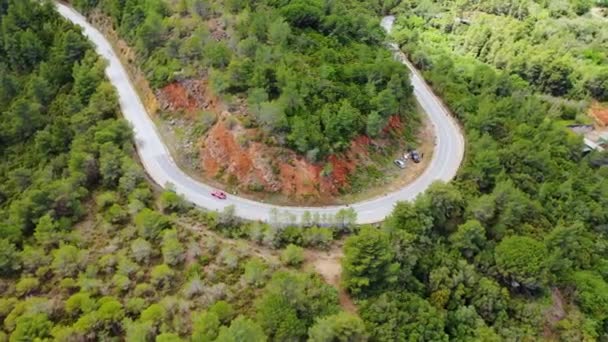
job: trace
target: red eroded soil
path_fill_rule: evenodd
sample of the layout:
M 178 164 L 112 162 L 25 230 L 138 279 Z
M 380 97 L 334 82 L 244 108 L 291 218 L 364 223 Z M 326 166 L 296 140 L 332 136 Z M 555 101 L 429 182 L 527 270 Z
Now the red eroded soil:
M 231 114 L 224 113 L 221 120 L 214 126 L 202 140 L 200 147 L 200 155 L 202 166 L 206 176 L 212 178 L 218 178 L 225 182 L 231 182 L 239 188 L 246 190 L 263 187 L 263 191 L 279 193 L 294 198 L 308 198 L 320 200 L 330 200 L 332 196 L 337 195 L 341 189 L 348 187 L 348 178 L 356 169 L 358 165 L 367 161 L 372 140 L 365 136 L 360 136 L 353 140 L 350 149 L 341 154 L 328 156 L 328 161 L 331 165 L 331 172 L 327 175 L 323 175 L 323 165 L 311 163 L 301 156 L 289 150 L 278 147 L 271 147 L 252 140 L 256 130 L 245 129 L 238 125 L 230 129 L 226 119 Z M 248 141 L 244 144 L 239 144 L 239 141 Z
M 161 110 L 171 112 L 183 112 L 190 114 L 203 110 L 216 111 L 221 111 L 221 107 L 219 99 L 208 90 L 208 83 L 204 80 L 186 80 L 172 83 L 158 90 L 156 93 Z
M 201 167 L 206 178 L 211 178 L 245 191 L 261 191 L 280 194 L 296 200 L 312 200 L 318 204 L 330 203 L 334 196 L 338 195 L 342 189 L 347 189 L 349 176 L 361 165 L 370 162 L 369 153 L 371 145 L 385 146 L 391 142 L 387 139 L 379 139 L 373 140 L 363 135 L 357 137 L 352 141 L 349 149 L 342 153 L 328 156 L 327 163 L 332 165 L 326 168 L 324 164 L 311 163 L 302 156 L 286 148 L 266 145 L 256 138 L 262 133 L 254 128 L 246 128 L 235 118 L 245 116 L 246 108 L 242 107 L 230 112 L 226 111 L 224 106 L 218 98 L 211 93 L 205 80 L 187 80 L 170 84 L 161 89 L 157 93 L 161 109 L 165 111 L 186 113 L 188 117 L 194 120 L 198 111 L 207 110 L 216 113 L 219 119 L 198 142 Z M 401 130 L 403 125 L 399 117 L 393 116 L 383 131 L 387 133 Z M 332 172 L 323 172 L 324 168 Z
M 174 83 L 166 86 L 162 89 L 162 93 L 166 94 L 167 98 L 165 101 L 171 104 L 173 110 L 184 110 L 188 112 L 192 112 L 198 108 L 196 100 L 192 97 L 188 95 L 186 88 L 181 85 L 182 84 Z
M 591 116 L 595 119 L 598 124 L 602 126 L 608 126 L 608 107 L 600 104 L 596 102 L 591 106 L 590 111 Z

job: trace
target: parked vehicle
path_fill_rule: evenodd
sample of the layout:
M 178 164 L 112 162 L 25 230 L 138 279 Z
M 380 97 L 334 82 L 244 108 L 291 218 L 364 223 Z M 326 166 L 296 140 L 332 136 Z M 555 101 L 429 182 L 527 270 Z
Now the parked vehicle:
M 406 167 L 406 162 L 404 160 L 400 159 L 396 159 L 394 162 L 394 164 L 398 167 L 402 169 L 405 169 Z
M 412 159 L 415 163 L 419 163 L 421 160 L 421 156 L 418 151 L 414 150 L 410 153 L 411 160 Z
M 223 200 L 227 198 L 227 196 L 224 192 L 217 190 L 212 192 L 211 191 L 211 195 L 216 198 L 219 199 Z

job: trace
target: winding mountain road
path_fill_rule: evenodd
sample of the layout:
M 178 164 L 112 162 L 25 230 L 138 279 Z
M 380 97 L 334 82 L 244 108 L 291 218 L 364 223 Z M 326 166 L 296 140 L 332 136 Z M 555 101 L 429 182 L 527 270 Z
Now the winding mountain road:
M 283 213 L 278 220 L 288 220 L 288 216 L 300 218 L 305 212 L 333 215 L 347 206 L 309 207 L 297 207 L 279 206 L 255 201 L 229 194 L 227 200 L 218 200 L 211 196 L 213 188 L 189 177 L 175 164 L 154 123 L 148 114 L 118 57 L 115 53 L 110 42 L 79 13 L 66 5 L 57 3 L 57 10 L 64 17 L 73 23 L 82 27 L 84 33 L 93 43 L 97 52 L 108 61 L 106 73 L 111 83 L 116 87 L 123 116 L 132 125 L 138 154 L 147 173 L 158 184 L 164 187 L 169 185 L 188 200 L 201 207 L 211 210 L 222 210 L 227 206 L 234 205 L 236 215 L 246 219 L 267 221 L 276 219 L 276 212 Z M 396 202 L 411 200 L 423 192 L 436 180 L 449 181 L 455 176 L 464 156 L 464 139 L 458 125 L 421 77 L 407 61 L 394 44 L 390 46 L 396 55 L 412 72 L 411 80 L 416 98 L 434 126 L 436 138 L 436 146 L 430 165 L 419 178 L 399 190 L 380 197 L 356 203 L 348 206 L 356 211 L 358 224 L 380 222 L 390 214 Z M 390 32 L 394 17 L 385 17 L 381 25 Z

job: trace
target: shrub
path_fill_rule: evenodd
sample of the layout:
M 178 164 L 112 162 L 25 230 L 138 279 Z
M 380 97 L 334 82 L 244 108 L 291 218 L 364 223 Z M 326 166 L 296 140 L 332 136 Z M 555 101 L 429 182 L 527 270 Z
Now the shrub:
M 177 232 L 174 230 L 168 230 L 163 233 L 162 249 L 163 259 L 166 264 L 173 266 L 183 262 L 185 256 L 184 253 L 184 249 L 182 245 L 177 238 Z
M 208 310 L 211 314 L 212 313 L 216 314 L 218 318 L 223 324 L 227 324 L 232 320 L 236 313 L 232 305 L 225 301 L 221 300 L 213 304 Z
M 144 298 L 138 297 L 131 297 L 126 300 L 125 307 L 126 312 L 131 315 L 139 315 L 147 306 L 147 302 Z
M 95 199 L 97 206 L 102 210 L 107 208 L 114 204 L 115 204 L 119 201 L 119 197 L 117 193 L 113 191 L 107 191 L 98 195 Z
M 291 244 L 284 249 L 284 250 L 281 254 L 281 260 L 285 265 L 290 266 L 299 266 L 304 260 L 304 251 L 301 247 Z
M 147 264 L 152 253 L 152 246 L 149 242 L 142 238 L 138 238 L 131 243 L 131 253 L 133 257 L 138 263 L 142 263 Z
M 77 247 L 69 245 L 62 245 L 60 248 L 56 249 L 52 252 L 53 257 L 53 261 L 51 265 L 56 274 L 64 276 L 70 276 L 75 275 L 80 268 L 81 258 L 80 250 Z
M 79 292 L 74 294 L 69 298 L 65 301 L 65 305 L 64 307 L 66 312 L 71 315 L 76 315 L 85 314 L 93 311 L 97 308 L 97 304 L 95 300 L 91 298 L 90 294 L 85 292 Z
M 160 289 L 171 286 L 171 282 L 175 276 L 175 272 L 166 264 L 162 264 L 153 268 L 151 272 L 151 281 L 153 285 Z
M 16 289 L 16 293 L 20 296 L 28 295 L 29 294 L 38 289 L 38 287 L 40 284 L 39 280 L 36 278 L 30 277 L 26 277 L 24 278 L 23 278 L 17 283 L 15 287 Z
M 305 229 L 303 233 L 303 245 L 309 247 L 313 247 L 325 249 L 329 248 L 333 240 L 333 234 L 331 230 L 327 228 L 319 227 L 310 227 L 312 228 Z
M 140 318 L 141 322 L 149 323 L 154 326 L 160 325 L 163 321 L 166 315 L 166 312 L 163 306 L 157 303 L 151 305 L 147 308 L 141 312 Z
M 140 236 L 146 239 L 151 240 L 157 239 L 162 231 L 170 228 L 171 224 L 170 220 L 165 216 L 152 210 L 145 208 L 136 215 L 134 220 L 139 232 Z
M 264 261 L 258 258 L 251 258 L 245 265 L 245 270 L 243 276 L 244 281 L 248 284 L 258 287 L 262 286 L 265 282 L 268 275 L 268 268 Z
M 167 214 L 184 211 L 187 207 L 185 200 L 181 196 L 176 193 L 172 191 L 166 190 L 160 195 L 159 200 L 159 205 L 160 209 L 163 213 Z

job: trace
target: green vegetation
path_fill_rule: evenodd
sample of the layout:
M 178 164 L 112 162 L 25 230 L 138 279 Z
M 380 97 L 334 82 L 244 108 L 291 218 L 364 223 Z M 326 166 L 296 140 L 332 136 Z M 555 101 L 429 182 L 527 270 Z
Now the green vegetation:
M 0 0 L 0 289 L 0 341 L 58 340 L 199 341 L 366 341 L 487 341 L 541 339 L 547 336 L 555 340 L 600 340 L 608 338 L 608 237 L 608 157 L 606 152 L 582 154 L 580 138 L 565 132 L 559 120 L 577 118 L 578 104 L 542 93 L 577 98 L 597 95 L 571 75 L 572 87 L 552 76 L 557 67 L 540 72 L 550 83 L 537 83 L 506 67 L 454 47 L 455 37 L 468 28 L 438 26 L 451 3 L 402 2 L 396 36 L 461 122 L 468 137 L 467 159 L 454 183 L 436 183 L 415 201 L 398 204 L 389 218 L 378 227 L 355 227 L 355 211 L 345 209 L 333 218 L 310 213 L 298 218 L 287 212 L 273 212 L 271 223 L 241 222 L 230 207 L 220 213 L 198 211 L 170 191 L 155 195 L 135 160 L 129 125 L 118 119 L 115 93 L 103 76 L 103 66 L 79 31 L 59 18 L 49 3 L 17 0 Z M 325 33 L 328 17 L 345 4 L 370 15 L 373 11 L 345 2 L 319 10 L 316 2 L 274 1 L 252 8 L 245 1 L 225 1 L 227 14 L 205 1 L 177 1 L 175 9 L 160 1 L 102 1 L 76 1 L 76 6 L 99 6 L 121 22 L 120 28 L 133 39 L 140 52 L 157 61 L 176 41 L 174 33 L 157 36 L 176 17 L 221 15 L 248 24 L 242 30 L 262 28 L 263 36 L 241 35 L 245 40 L 255 36 L 260 50 L 278 43 L 289 26 L 287 43 L 294 55 L 318 75 L 306 45 L 338 39 L 338 48 L 360 49 L 365 57 L 379 41 L 359 43 L 375 35 L 377 21 L 354 20 L 363 26 L 336 25 L 349 34 Z M 300 271 L 304 247 L 328 248 L 336 237 L 354 233 L 344 244 L 343 284 L 358 305 L 358 316 L 340 310 L 337 290 L 324 283 L 319 276 Z M 493 2 L 458 5 L 510 20 L 584 21 L 585 1 L 537 2 L 521 0 L 502 7 Z M 237 49 L 211 40 L 207 57 L 217 77 L 226 77 L 246 44 Z M 344 114 L 359 107 L 353 103 L 338 103 Z M 287 24 L 270 29 L 279 12 Z M 264 102 L 279 101 L 287 89 L 282 89 Z M 190 31 L 184 28 L 183 41 L 193 40 Z M 227 238 L 246 238 L 260 247 Z M 522 47 L 538 48 L 522 37 Z M 388 56 L 378 50 L 380 66 Z M 606 52 L 589 44 L 589 48 L 600 55 Z M 259 251 L 285 247 L 281 253 Z M 240 92 L 256 95 L 248 87 Z M 561 2 L 564 11 L 554 11 Z M 573 52 L 565 58 L 580 58 Z
M 142 67 L 153 87 L 159 88 L 175 80 L 203 76 L 209 78 L 215 91 L 228 99 L 234 96 L 247 102 L 249 126 L 254 124 L 276 137 L 275 141 L 288 146 L 316 161 L 348 147 L 352 138 L 359 134 L 378 135 L 391 115 L 402 115 L 406 122 L 415 117 L 407 72 L 382 45 L 384 37 L 376 11 L 383 8 L 370 8 L 358 1 L 344 0 L 327 2 L 319 0 L 266 1 L 211 1 L 189 0 L 171 2 L 159 0 L 132 1 L 102 0 L 98 1 L 74 1 L 75 6 L 88 13 L 96 7 L 112 19 L 119 33 L 136 51 L 142 62 Z
M 263 341 L 276 336 L 292 340 L 304 340 L 310 335 L 320 340 L 347 330 L 356 336 L 364 334 L 362 323 L 340 311 L 336 289 L 324 284 L 319 277 L 299 270 L 304 251 L 296 245 L 289 245 L 282 260 L 291 267 L 281 267 L 281 258 L 270 250 L 264 258 L 256 257 L 248 244 L 227 242 L 224 236 L 246 237 L 263 245 L 275 248 L 293 244 L 325 248 L 337 237 L 351 230 L 356 217 L 352 211 L 343 211 L 336 218 L 309 214 L 302 226 L 240 222 L 229 209 L 221 213 L 206 213 L 194 209 L 175 193 L 167 191 L 157 195 L 145 180 L 143 171 L 135 161 L 130 128 L 123 120 L 117 119 L 118 107 L 114 89 L 103 77 L 104 66 L 77 28 L 61 19 L 49 2 L 0 0 L 0 155 L 0 319 L 0 341 L 67 341 L 100 340 L 155 341 Z M 351 332 L 349 322 L 359 322 Z
M 379 229 L 364 227 L 354 236 L 347 239 L 344 250 L 344 285 L 359 302 L 359 311 L 372 340 L 492 341 L 507 340 L 601 340 L 607 338 L 604 290 L 607 285 L 606 223 L 608 219 L 608 166 L 605 162 L 606 152 L 583 155 L 581 138 L 564 130 L 561 120 L 573 120 L 583 115 L 584 107 L 570 99 L 603 98 L 589 86 L 590 78 L 603 76 L 606 54 L 605 31 L 596 19 L 579 15 L 587 11 L 577 6 L 592 3 L 584 1 L 558 1 L 538 2 L 525 0 L 508 2 L 426 1 L 404 1 L 398 8 L 394 36 L 459 119 L 466 131 L 468 146 L 467 159 L 453 184 L 436 184 L 412 203 L 401 203 Z M 457 23 L 455 17 L 471 21 Z M 529 77 L 535 69 L 539 78 Z M 584 55 L 593 55 L 600 59 L 592 60 Z M 557 319 L 549 312 L 560 312 Z
M 589 13 L 595 2 L 601 6 L 601 1 L 586 0 L 554 1 L 539 1 L 522 0 L 505 2 L 491 1 L 447 1 L 439 2 L 403 1 L 402 10 L 406 15 L 401 18 L 400 23 L 409 29 L 395 33 L 396 39 L 411 55 L 414 62 L 419 68 L 428 69 L 442 62 L 440 57 L 453 51 L 504 70 L 506 74 L 522 79 L 537 90 L 554 96 L 580 99 L 591 96 L 600 101 L 608 101 L 608 34 L 605 28 L 605 19 L 595 17 Z

